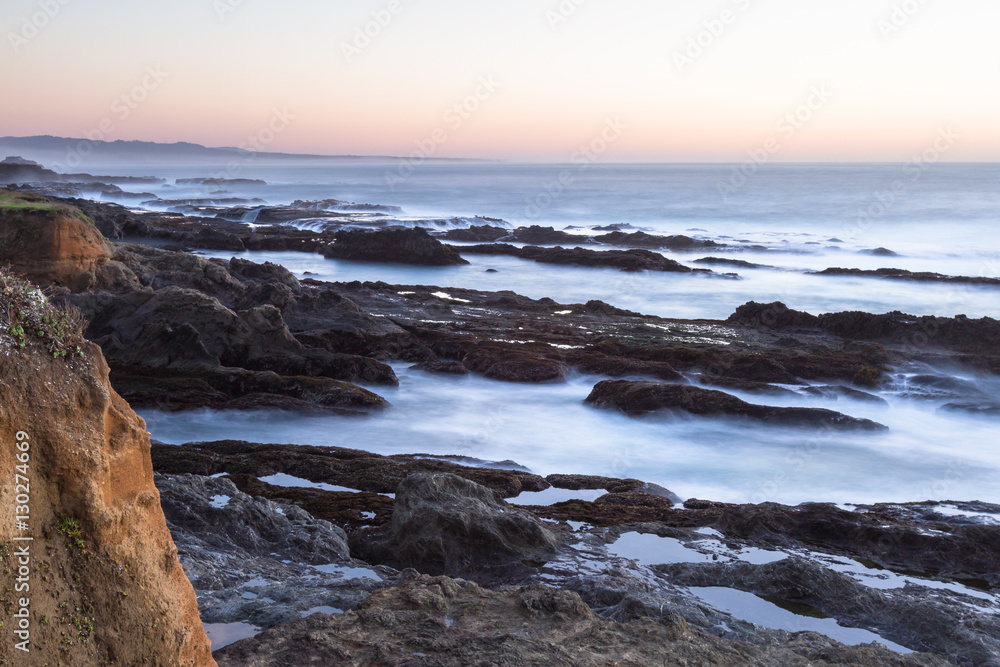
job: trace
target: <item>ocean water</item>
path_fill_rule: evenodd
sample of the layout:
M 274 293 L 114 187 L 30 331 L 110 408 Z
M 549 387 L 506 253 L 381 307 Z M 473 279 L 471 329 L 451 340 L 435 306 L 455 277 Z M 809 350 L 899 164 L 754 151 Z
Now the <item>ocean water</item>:
M 475 215 L 503 219 L 508 226 L 540 224 L 589 235 L 596 226 L 620 224 L 658 234 L 684 234 L 728 245 L 705 253 L 663 253 L 685 263 L 710 254 L 768 265 L 757 269 L 710 267 L 735 278 L 548 266 L 513 258 L 472 256 L 469 267 L 427 268 L 337 261 L 306 253 L 243 253 L 248 259 L 281 263 L 300 275 L 308 271 L 325 280 L 381 280 L 392 283 L 513 291 L 568 303 L 597 299 L 643 313 L 682 318 L 725 318 L 745 301 L 782 301 L 791 307 L 815 313 L 849 310 L 1000 317 L 1000 288 L 806 275 L 830 267 L 874 269 L 888 267 L 969 276 L 1000 277 L 1000 165 L 770 165 L 741 182 L 733 165 L 519 165 L 483 162 L 446 162 L 421 164 L 407 178 L 397 179 L 400 163 L 392 160 L 283 163 L 252 161 L 222 171 L 217 164 L 159 168 L 154 165 L 117 166 L 111 173 L 153 174 L 169 178 L 215 176 L 265 179 L 267 186 L 226 187 L 226 194 L 194 187 L 138 187 L 171 200 L 203 196 L 258 197 L 275 206 L 299 199 L 334 199 L 402 207 L 393 220 L 441 229 L 476 224 Z M 600 377 L 575 376 L 565 383 L 523 386 L 477 378 L 443 378 L 399 367 L 399 389 L 373 388 L 391 401 L 392 409 L 372 417 L 302 416 L 283 413 L 143 413 L 154 438 L 173 443 L 224 438 L 352 447 L 383 453 L 459 454 L 493 460 L 512 459 L 542 474 L 567 472 L 636 477 L 664 485 L 682 496 L 741 502 L 980 500 L 1000 503 L 1000 420 L 938 411 L 943 401 L 918 401 L 884 390 L 889 406 L 806 397 L 780 400 L 743 396 L 754 401 L 830 408 L 887 424 L 887 434 L 820 434 L 719 419 L 634 419 L 585 407 L 583 400 Z M 996 380 L 968 376 L 984 394 L 1000 400 Z M 866 251 L 883 246 L 897 256 L 874 256 Z M 961 369 L 919 369 L 961 375 Z M 209 256 L 229 258 L 233 253 L 205 252 Z

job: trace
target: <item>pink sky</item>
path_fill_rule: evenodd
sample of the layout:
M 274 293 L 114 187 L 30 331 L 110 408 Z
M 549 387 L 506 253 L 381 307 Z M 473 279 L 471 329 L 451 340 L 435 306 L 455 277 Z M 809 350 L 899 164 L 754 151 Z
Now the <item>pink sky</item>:
M 550 2 L 515 0 L 486 8 L 453 0 L 361 2 L 346 8 L 315 0 L 268 4 L 259 0 L 175 0 L 168 5 L 108 0 L 99 4 L 52 0 L 49 17 L 37 1 L 7 0 L 0 9 L 7 32 L 3 52 L 0 135 L 82 136 L 104 125 L 106 138 L 236 145 L 265 128 L 277 109 L 293 118 L 266 150 L 340 154 L 407 154 L 432 140 L 435 155 L 564 161 L 598 138 L 609 120 L 625 127 L 607 146 L 605 160 L 733 161 L 772 145 L 774 160 L 905 160 L 929 146 L 943 127 L 960 136 L 947 159 L 996 160 L 1000 158 L 1000 44 L 995 35 L 1000 5 L 989 0 L 911 1 L 915 12 L 894 14 L 892 1 L 850 0 L 822 5 L 785 0 L 666 3 L 659 0 L 569 0 Z M 357 37 L 366 27 L 374 38 Z

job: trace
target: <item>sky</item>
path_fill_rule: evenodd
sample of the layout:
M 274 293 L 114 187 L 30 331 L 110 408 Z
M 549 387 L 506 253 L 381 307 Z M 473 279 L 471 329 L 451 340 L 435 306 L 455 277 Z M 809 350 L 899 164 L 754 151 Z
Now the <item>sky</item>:
M 904 161 L 932 149 L 944 132 L 951 138 L 943 159 L 959 161 L 1000 161 L 1000 2 L 987 0 L 401 0 L 4 0 L 0 8 L 0 136 L 49 135 L 166 142 L 189 141 L 212 146 L 254 145 L 257 150 L 358 155 L 421 155 L 566 162 L 588 149 L 606 161 L 733 162 L 767 154 L 769 161 Z

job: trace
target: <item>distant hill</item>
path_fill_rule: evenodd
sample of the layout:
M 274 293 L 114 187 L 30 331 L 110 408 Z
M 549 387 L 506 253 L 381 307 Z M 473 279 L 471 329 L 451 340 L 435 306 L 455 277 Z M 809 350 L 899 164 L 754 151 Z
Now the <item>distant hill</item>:
M 88 160 L 114 162 L 122 161 L 133 162 L 139 161 L 162 162 L 215 162 L 228 160 L 236 156 L 245 156 L 249 152 L 233 147 L 212 148 L 193 143 L 183 142 L 169 144 L 141 141 L 92 141 L 80 138 L 45 136 L 25 137 L 0 137 L 0 155 L 20 155 L 46 163 L 56 162 L 65 163 L 68 155 L 77 154 Z M 329 159 L 337 156 L 298 155 L 283 153 L 258 153 L 256 157 L 266 159 Z
M 68 171 L 76 166 L 68 158 L 75 155 L 90 163 L 174 164 L 203 163 L 223 164 L 235 158 L 246 157 L 253 153 L 235 147 L 207 147 L 189 142 L 163 143 L 140 141 L 92 141 L 81 138 L 56 137 L 47 135 L 27 137 L 0 137 L 0 158 L 7 155 L 17 155 L 49 165 L 64 165 Z M 259 152 L 253 154 L 255 161 L 271 162 L 313 160 L 355 161 L 397 159 L 390 156 L 344 156 Z

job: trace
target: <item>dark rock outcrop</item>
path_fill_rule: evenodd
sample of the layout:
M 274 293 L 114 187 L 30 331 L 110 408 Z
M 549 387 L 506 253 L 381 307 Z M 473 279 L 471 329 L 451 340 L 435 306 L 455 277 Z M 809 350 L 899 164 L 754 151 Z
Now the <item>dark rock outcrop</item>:
M 467 264 L 456 251 L 430 236 L 424 229 L 398 229 L 372 232 L 364 231 L 341 231 L 336 233 L 334 244 L 325 248 L 322 253 L 328 258 L 372 262 L 381 262 L 436 266 L 443 266 Z
M 635 271 L 647 270 L 665 272 L 691 273 L 695 270 L 656 253 L 642 249 L 597 251 L 578 247 L 570 249 L 559 246 L 548 248 L 529 246 L 521 248 L 506 244 L 490 244 L 456 248 L 462 253 L 475 254 L 494 254 L 512 256 L 547 264 L 618 268 L 622 270 Z
M 317 615 L 276 628 L 223 649 L 216 654 L 222 667 L 262 667 L 279 664 L 320 665 L 335 661 L 339 664 L 389 666 L 421 662 L 450 667 L 489 663 L 530 667 L 595 667 L 613 664 L 628 667 L 643 667 L 656 664 L 770 667 L 780 665 L 865 665 L 869 667 L 944 667 L 948 663 L 929 655 L 899 655 L 877 645 L 845 646 L 814 633 L 800 633 L 778 646 L 756 646 L 717 638 L 693 630 L 681 616 L 667 615 L 656 621 L 648 618 L 626 624 L 599 619 L 577 594 L 536 585 L 491 591 L 469 582 L 423 576 L 396 588 L 381 590 L 359 606 L 358 611 L 336 616 Z
M 729 416 L 746 417 L 773 424 L 839 429 L 854 429 L 870 431 L 887 430 L 884 426 L 868 420 L 855 418 L 830 410 L 809 408 L 783 408 L 751 404 L 726 393 L 687 385 L 617 380 L 600 382 L 585 401 L 589 404 L 605 408 L 614 407 L 631 416 L 639 416 L 656 412 L 676 410 L 700 416 Z
M 194 474 L 207 476 L 228 473 L 235 476 L 242 475 L 265 477 L 281 472 L 319 483 L 331 484 L 366 492 L 388 494 L 395 493 L 402 480 L 418 473 L 453 473 L 495 491 L 502 497 L 515 497 L 525 491 L 541 491 L 549 488 L 549 483 L 541 477 L 525 471 L 485 467 L 468 467 L 441 460 L 413 455 L 382 456 L 368 452 L 343 448 L 249 443 L 240 441 L 220 441 L 176 446 L 153 443 L 152 454 L 155 470 L 165 474 Z
M 391 522 L 382 528 L 359 531 L 351 536 L 351 552 L 369 562 L 390 565 L 397 568 L 412 567 L 426 573 L 469 576 L 519 565 L 522 560 L 545 560 L 559 548 L 562 538 L 529 512 L 508 505 L 495 491 L 452 474 L 417 474 L 405 479 L 396 489 L 396 502 Z
M 908 281 L 997 286 L 1000 285 L 1000 279 L 987 277 L 951 276 L 930 272 L 915 272 L 901 269 L 887 268 L 872 270 L 868 270 L 845 268 L 828 268 L 822 271 L 812 273 L 812 275 L 847 276 L 856 276 Z
M 765 304 L 754 302 L 749 302 L 739 307 L 727 320 L 728 323 L 752 327 L 776 328 L 791 327 L 819 327 L 819 318 L 810 314 L 789 309 L 786 305 L 780 302 Z

